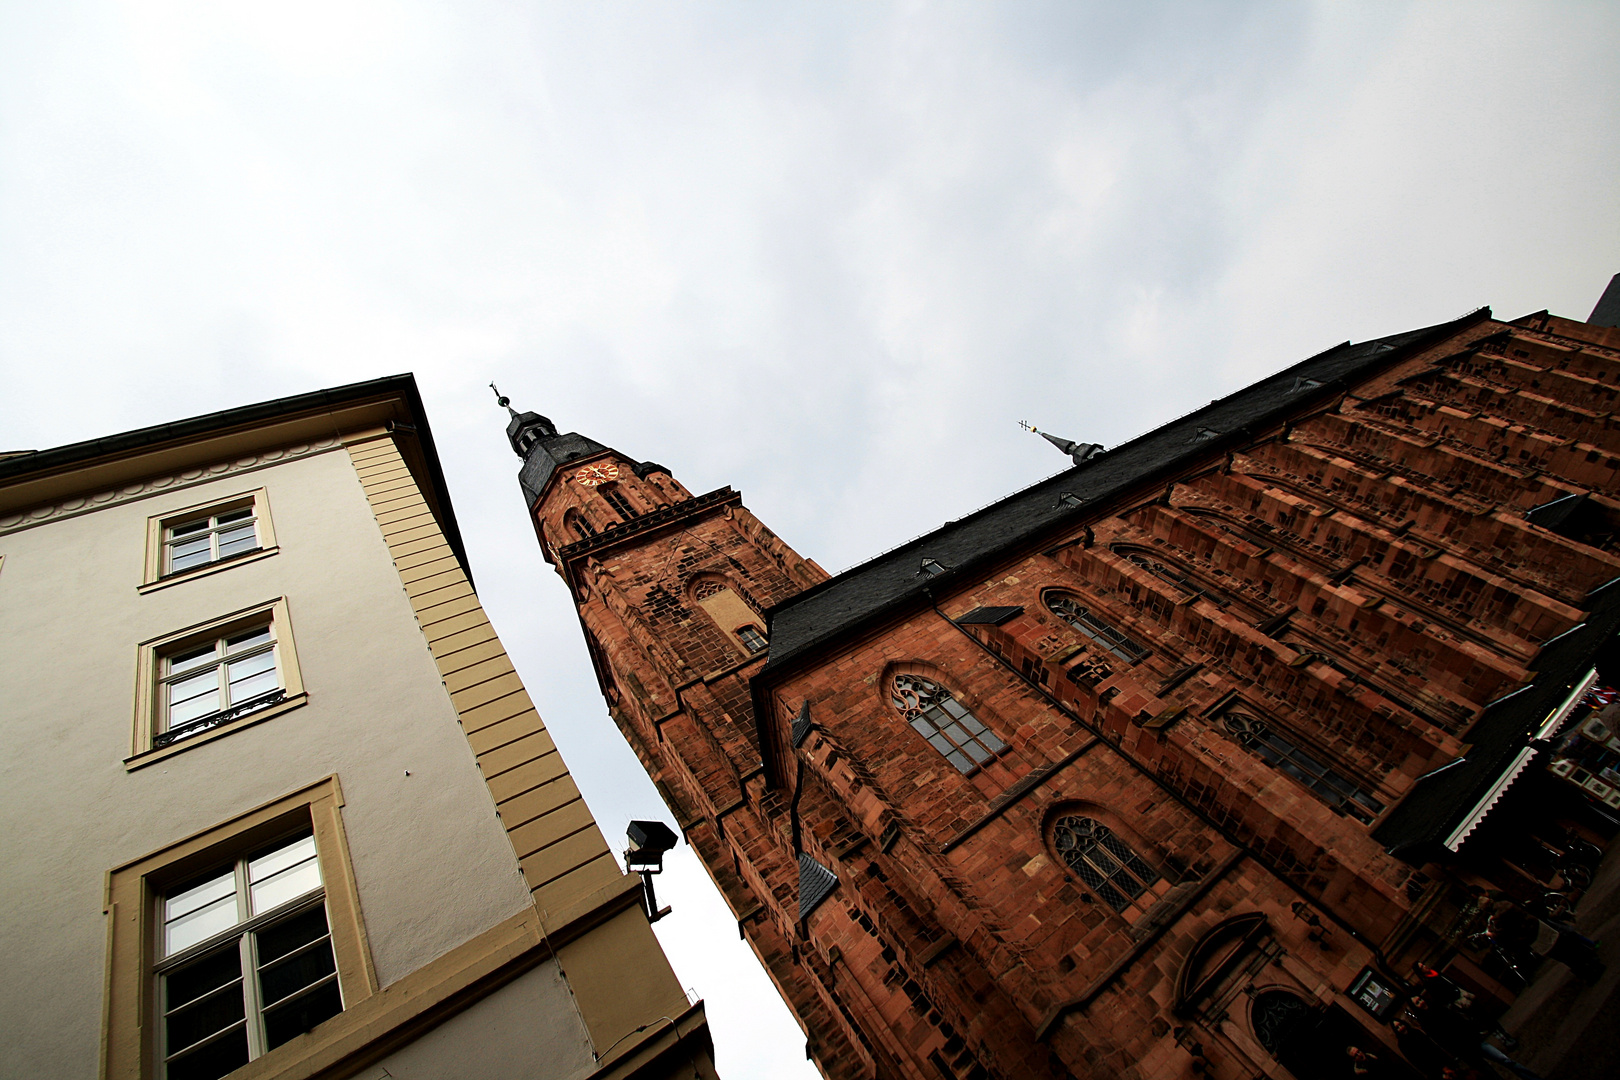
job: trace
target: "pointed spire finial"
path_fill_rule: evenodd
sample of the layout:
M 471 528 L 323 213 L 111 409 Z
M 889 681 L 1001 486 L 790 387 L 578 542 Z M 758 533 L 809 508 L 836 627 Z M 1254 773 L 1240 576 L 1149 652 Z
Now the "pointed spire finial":
M 516 418 L 518 414 L 510 407 L 510 399 L 506 396 L 501 394 L 493 380 L 489 385 L 496 395 L 498 405 L 507 409 L 507 410 L 512 417 Z
M 1023 421 L 1019 421 L 1021 428 L 1038 435 L 1056 447 L 1064 453 L 1069 455 L 1077 466 L 1103 453 L 1105 448 L 1100 444 L 1081 443 L 1053 435 Z

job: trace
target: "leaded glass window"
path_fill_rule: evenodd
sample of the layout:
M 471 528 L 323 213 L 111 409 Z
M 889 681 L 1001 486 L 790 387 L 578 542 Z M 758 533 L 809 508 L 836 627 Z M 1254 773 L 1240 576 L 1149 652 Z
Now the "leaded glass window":
M 964 774 L 973 772 L 985 762 L 1005 748 L 1006 744 L 946 689 L 927 679 L 914 675 L 904 674 L 894 676 L 891 685 L 891 700 L 912 727 Z
M 1118 658 L 1129 663 L 1139 662 L 1149 651 L 1071 597 L 1059 595 L 1047 597 L 1047 606 L 1073 628 Z
M 1058 820 L 1054 828 L 1054 844 L 1062 859 L 1092 891 L 1117 912 L 1125 909 L 1160 879 L 1159 874 L 1107 826 L 1089 817 L 1065 816 Z
M 1340 774 L 1303 749 L 1291 739 L 1263 720 L 1242 713 L 1229 713 L 1224 718 L 1224 727 L 1236 741 L 1282 772 L 1298 781 L 1329 806 L 1361 821 L 1369 823 L 1385 808 L 1382 803 L 1354 782 Z

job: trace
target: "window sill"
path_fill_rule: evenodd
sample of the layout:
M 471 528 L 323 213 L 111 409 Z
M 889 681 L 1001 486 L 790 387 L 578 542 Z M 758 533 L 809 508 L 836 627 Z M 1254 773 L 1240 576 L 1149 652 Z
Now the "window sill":
M 138 586 L 138 593 L 143 595 L 186 581 L 192 580 L 272 556 L 279 552 L 279 546 L 273 545 L 238 555 L 216 561 L 143 583 Z
M 307 703 L 307 692 L 292 694 L 275 704 L 208 730 L 159 748 L 143 750 L 127 758 L 123 762 L 127 771 L 134 771 L 156 762 L 280 715 Z

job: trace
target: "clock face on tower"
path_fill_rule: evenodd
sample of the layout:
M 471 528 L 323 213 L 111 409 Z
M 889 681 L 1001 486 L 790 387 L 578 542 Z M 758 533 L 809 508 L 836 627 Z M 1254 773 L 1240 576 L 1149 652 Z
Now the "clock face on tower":
M 583 486 L 593 488 L 607 482 L 618 479 L 620 473 L 617 465 L 613 463 L 599 463 L 586 466 L 582 468 L 574 474 L 573 480 Z

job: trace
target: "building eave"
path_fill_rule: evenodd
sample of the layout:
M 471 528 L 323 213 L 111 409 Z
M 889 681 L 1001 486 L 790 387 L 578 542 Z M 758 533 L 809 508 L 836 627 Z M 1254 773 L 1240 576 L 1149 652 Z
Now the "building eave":
M 473 578 L 428 420 L 413 374 L 406 373 L 234 408 L 39 451 L 0 458 L 0 515 L 41 505 L 79 494 L 113 489 L 136 480 L 171 473 L 196 462 L 235 458 L 252 449 L 267 449 L 313 439 L 339 437 L 363 426 L 388 426 L 405 437 L 401 449 L 463 570 Z

